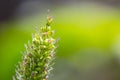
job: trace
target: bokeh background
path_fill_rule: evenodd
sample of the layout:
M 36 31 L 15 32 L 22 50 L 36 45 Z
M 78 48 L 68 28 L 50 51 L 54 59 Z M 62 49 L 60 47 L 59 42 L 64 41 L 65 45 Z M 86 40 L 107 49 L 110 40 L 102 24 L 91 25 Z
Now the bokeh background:
M 54 21 L 52 25 L 52 28 L 56 30 L 55 38 L 60 38 L 58 45 L 58 46 L 54 68 L 53 72 L 52 72 L 50 80 L 120 80 L 120 0 L 0 0 L 0 80 L 12 80 L 12 77 L 15 73 L 15 65 L 20 61 L 21 61 L 22 54 L 21 53 L 25 50 L 24 48 L 24 44 L 31 40 L 31 34 L 35 32 L 35 27 L 38 26 L 39 28 L 44 25 L 46 20 L 47 10 L 50 9 L 50 15 L 51 13 L 54 17 Z

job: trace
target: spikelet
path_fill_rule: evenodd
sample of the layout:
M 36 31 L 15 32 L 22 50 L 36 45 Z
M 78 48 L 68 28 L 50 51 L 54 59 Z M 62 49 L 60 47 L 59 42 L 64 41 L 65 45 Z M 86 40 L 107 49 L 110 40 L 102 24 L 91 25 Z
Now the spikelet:
M 23 59 L 20 63 L 16 68 L 16 73 L 14 77 L 13 76 L 13 80 L 48 80 L 49 78 L 50 71 L 54 68 L 52 68 L 54 57 L 56 46 L 55 47 L 56 41 L 57 40 L 53 38 L 54 32 L 51 28 L 51 24 L 53 19 L 50 15 L 49 17 L 48 15 L 46 25 L 42 27 L 41 27 L 40 31 L 37 30 L 35 34 L 34 33 L 32 37 L 32 41 L 31 45 L 30 43 L 25 46 L 26 50 L 25 49 L 25 54 L 23 55 Z

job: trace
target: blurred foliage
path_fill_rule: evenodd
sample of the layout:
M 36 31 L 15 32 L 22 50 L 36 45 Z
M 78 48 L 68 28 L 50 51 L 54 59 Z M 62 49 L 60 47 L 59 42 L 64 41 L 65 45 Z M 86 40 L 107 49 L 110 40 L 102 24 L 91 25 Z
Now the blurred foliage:
M 73 6 L 57 8 L 57 10 L 55 10 L 51 13 L 54 15 L 53 29 L 57 30 L 56 31 L 56 37 L 60 37 L 60 41 L 58 46 L 56 62 L 55 67 L 55 74 L 51 80 L 84 80 L 91 80 L 88 76 L 88 79 L 84 78 L 83 77 L 80 73 L 80 72 L 84 72 L 85 76 L 91 74 L 94 70 L 95 69 L 104 65 L 108 65 L 106 64 L 113 61 L 110 60 L 114 59 L 115 55 L 112 49 L 116 37 L 120 35 L 120 12 L 119 10 L 107 7 L 95 6 L 97 5 L 91 6 L 87 6 L 84 5 L 80 6 Z M 24 51 L 24 43 L 27 43 L 28 40 L 32 41 L 31 40 L 31 35 L 34 31 L 34 26 L 35 26 L 41 27 L 44 22 L 41 21 L 45 21 L 45 14 L 40 14 L 42 15 L 38 15 L 30 17 L 26 19 L 17 19 L 7 23 L 6 21 L 5 25 L 1 23 L 1 26 L 7 26 L 10 28 L 4 28 L 4 30 L 1 29 L 0 40 L 0 80 L 11 80 L 14 73 L 15 64 L 19 61 L 21 60 L 21 56 L 20 51 Z M 117 72 L 112 74 L 117 75 L 115 74 L 120 72 Z M 98 79 L 91 79 L 94 80 L 100 80 Z M 107 75 L 108 78 L 111 75 Z M 107 79 L 105 80 L 111 80 L 109 79 L 105 78 Z M 113 79 L 115 80 L 120 79 L 116 78 L 118 79 Z M 119 69 L 115 71 L 119 71 Z M 103 80 L 105 79 L 99 78 Z M 97 73 L 96 76 L 98 76 Z

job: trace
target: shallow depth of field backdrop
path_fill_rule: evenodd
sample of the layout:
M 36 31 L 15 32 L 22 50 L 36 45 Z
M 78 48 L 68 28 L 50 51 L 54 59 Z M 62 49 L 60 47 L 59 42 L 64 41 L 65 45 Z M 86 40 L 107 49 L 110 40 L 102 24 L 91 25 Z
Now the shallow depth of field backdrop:
M 5 0 L 1 0 L 0 3 L 0 80 L 12 80 L 12 75 L 14 75 L 15 71 L 15 65 L 20 61 L 21 61 L 22 54 L 21 53 L 25 50 L 23 45 L 29 41 L 27 40 L 31 41 L 31 36 L 35 31 L 35 26 L 38 26 L 39 28 L 45 24 L 46 17 L 47 13 L 47 9 L 49 9 L 52 11 L 50 13 L 54 16 L 54 20 L 52 26 L 52 28 L 56 30 L 56 34 L 55 37 L 60 39 L 58 46 L 54 68 L 53 72 L 51 74 L 51 80 L 120 80 L 120 1 L 118 0 L 81 0 L 27 0 L 17 0 L 19 1 L 11 0 L 9 1 Z

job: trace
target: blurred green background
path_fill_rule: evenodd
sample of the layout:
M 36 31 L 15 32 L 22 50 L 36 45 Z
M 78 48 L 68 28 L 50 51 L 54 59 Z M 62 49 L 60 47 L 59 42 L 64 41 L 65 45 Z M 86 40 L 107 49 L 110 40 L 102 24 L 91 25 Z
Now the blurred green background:
M 68 3 L 56 5 L 50 7 L 51 11 L 50 13 L 54 16 L 54 20 L 52 24 L 52 28 L 56 30 L 55 38 L 60 38 L 60 41 L 58 42 L 58 46 L 54 68 L 54 69 L 51 75 L 51 80 L 120 80 L 120 8 L 100 3 L 88 2 L 75 3 L 73 0 L 73 2 L 68 4 Z M 22 54 L 21 53 L 25 50 L 24 48 L 24 44 L 25 44 L 29 41 L 31 41 L 31 36 L 35 31 L 35 26 L 38 26 L 39 28 L 45 24 L 46 17 L 47 13 L 47 7 L 43 7 L 41 13 L 37 8 L 36 12 L 36 13 L 27 15 L 29 12 L 24 15 L 19 14 L 21 9 L 24 8 L 24 7 L 20 8 L 17 8 L 16 11 L 12 17 L 8 20 L 0 23 L 0 80 L 12 80 L 12 77 L 15 73 L 15 65 L 20 61 L 21 61 Z M 42 8 L 40 6 L 36 7 L 38 8 Z M 30 4 L 35 7 L 35 3 L 34 5 Z

